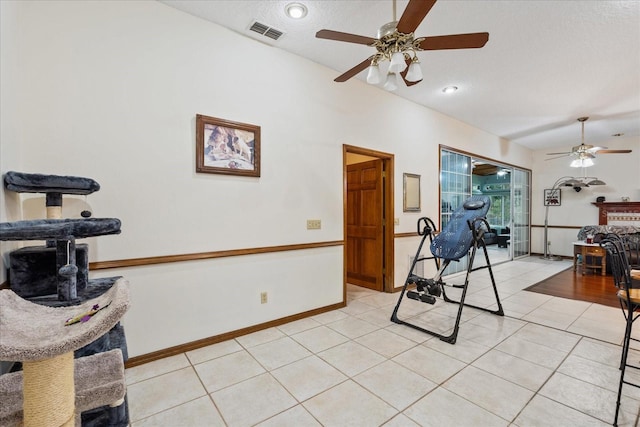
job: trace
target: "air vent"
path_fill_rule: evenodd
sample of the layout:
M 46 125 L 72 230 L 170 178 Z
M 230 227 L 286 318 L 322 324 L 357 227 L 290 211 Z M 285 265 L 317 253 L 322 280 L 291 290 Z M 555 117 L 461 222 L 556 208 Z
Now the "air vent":
M 249 30 L 257 33 L 274 40 L 278 40 L 284 33 L 281 31 L 269 26 L 262 23 L 256 21 L 250 26 Z

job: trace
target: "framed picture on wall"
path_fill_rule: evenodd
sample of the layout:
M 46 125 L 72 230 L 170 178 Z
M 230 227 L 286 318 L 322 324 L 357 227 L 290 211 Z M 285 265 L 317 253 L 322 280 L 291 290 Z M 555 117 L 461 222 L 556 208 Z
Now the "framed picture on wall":
M 544 192 L 544 206 L 560 206 L 561 204 L 561 189 L 557 188 L 558 189 L 545 189 Z
M 236 122 L 197 114 L 196 119 L 196 172 L 207 173 L 236 175 L 256 177 L 260 177 L 260 126 Z
M 413 174 L 407 173 L 403 173 L 403 211 L 408 212 L 420 212 L 421 209 L 420 204 L 420 175 Z

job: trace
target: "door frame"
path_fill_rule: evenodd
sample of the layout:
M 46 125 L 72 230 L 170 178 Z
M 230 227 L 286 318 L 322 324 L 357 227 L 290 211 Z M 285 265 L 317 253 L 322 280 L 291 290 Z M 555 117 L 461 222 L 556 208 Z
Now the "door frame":
M 394 292 L 394 240 L 395 236 L 394 223 L 394 155 L 392 154 L 365 148 L 343 144 L 343 240 L 344 244 L 343 253 L 343 298 L 346 303 L 346 295 L 347 273 L 346 269 L 347 261 L 346 241 L 347 239 L 347 153 L 363 155 L 373 157 L 382 160 L 383 164 L 383 170 L 385 174 L 383 181 L 383 247 L 384 258 L 383 260 L 386 270 L 383 275 L 383 292 Z

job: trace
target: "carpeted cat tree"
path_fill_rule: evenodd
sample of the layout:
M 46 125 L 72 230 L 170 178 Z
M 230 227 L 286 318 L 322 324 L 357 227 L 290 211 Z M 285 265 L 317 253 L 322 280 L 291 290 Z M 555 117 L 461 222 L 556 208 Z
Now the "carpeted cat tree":
M 62 194 L 87 195 L 99 190 L 99 184 L 92 179 L 79 177 L 7 172 L 3 179 L 7 190 L 23 193 L 45 193 L 47 219 L 0 223 L 0 240 L 46 240 L 46 245 L 20 248 L 9 253 L 9 281 L 11 289 L 0 292 L 0 360 L 21 362 L 22 371 L 0 376 L 0 399 L 3 403 L 0 413 L 0 425 L 17 422 L 24 416 L 24 424 L 34 426 L 81 425 L 85 427 L 112 426 L 128 426 L 128 413 L 124 383 L 124 362 L 127 358 L 126 340 L 119 320 L 128 306 L 128 283 L 120 277 L 89 279 L 88 264 L 88 248 L 86 244 L 76 244 L 76 239 L 120 233 L 120 220 L 113 218 L 89 218 L 91 212 L 83 211 L 79 219 L 62 219 Z M 51 410 L 46 404 L 68 408 Z

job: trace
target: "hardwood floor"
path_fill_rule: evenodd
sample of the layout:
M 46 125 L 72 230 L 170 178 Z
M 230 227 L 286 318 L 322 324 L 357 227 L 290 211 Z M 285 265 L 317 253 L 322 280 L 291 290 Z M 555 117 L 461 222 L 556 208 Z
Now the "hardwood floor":
M 525 290 L 565 298 L 592 302 L 613 307 L 620 307 L 611 275 L 603 276 L 589 271 L 583 276 L 579 268 L 576 273 L 570 268 L 562 272 L 528 288 Z

